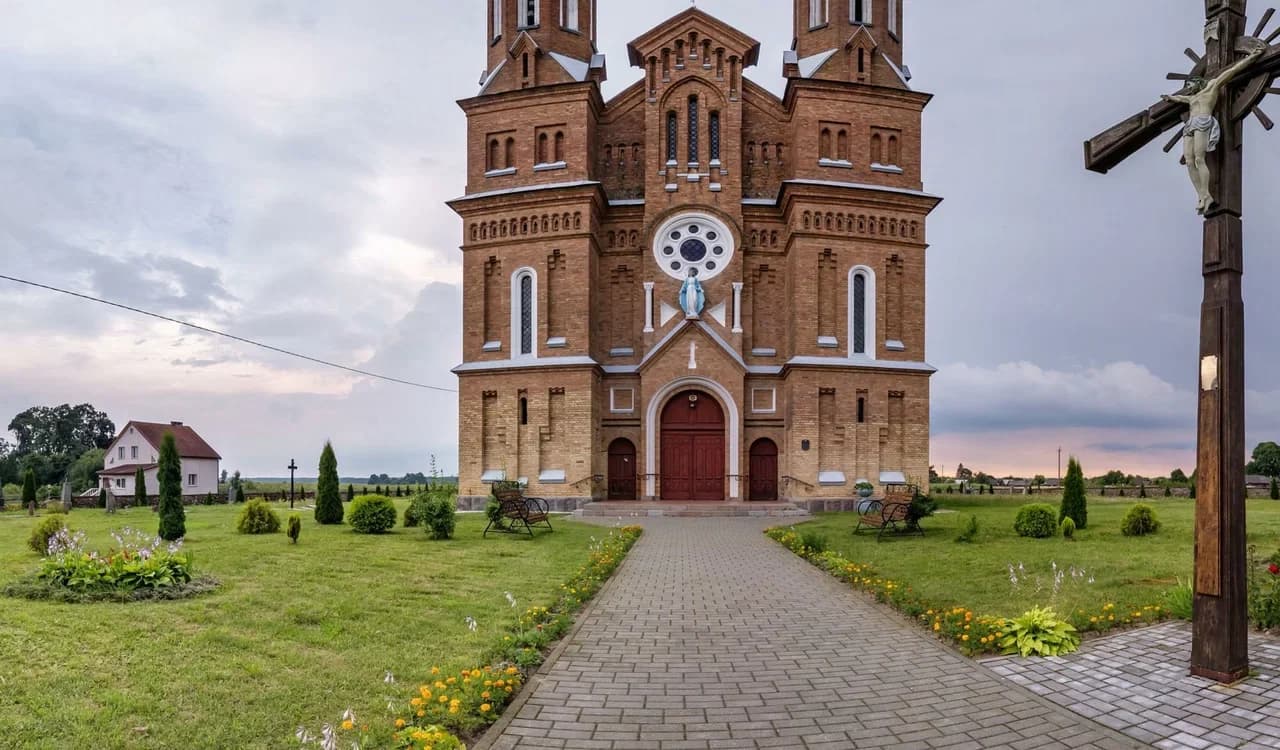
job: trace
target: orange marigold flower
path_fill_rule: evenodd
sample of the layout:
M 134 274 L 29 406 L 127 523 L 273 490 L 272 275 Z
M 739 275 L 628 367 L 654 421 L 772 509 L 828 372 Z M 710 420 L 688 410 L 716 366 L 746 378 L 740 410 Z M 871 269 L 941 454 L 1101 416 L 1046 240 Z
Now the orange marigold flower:
M 350 719 L 342 721 L 342 728 L 345 730 L 350 730 L 354 727 L 354 723 Z
M 491 705 L 488 703 L 483 703 L 480 707 L 481 712 L 487 712 L 491 710 Z
M 401 718 L 397 718 L 394 725 L 398 728 L 403 728 L 405 725 L 405 721 Z

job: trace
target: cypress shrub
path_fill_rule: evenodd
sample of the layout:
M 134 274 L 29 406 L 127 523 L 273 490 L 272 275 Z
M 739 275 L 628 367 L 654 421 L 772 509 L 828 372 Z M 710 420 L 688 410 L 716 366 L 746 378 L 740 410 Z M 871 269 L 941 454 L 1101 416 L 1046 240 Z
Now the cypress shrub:
M 1278 485 L 1276 477 L 1272 477 L 1270 481 L 1270 490 L 1269 497 L 1273 500 L 1280 500 L 1280 485 Z
M 134 507 L 140 507 L 147 504 L 147 500 L 146 486 L 145 479 L 145 473 L 142 467 L 139 467 L 135 473 Z
M 301 516 L 295 513 L 290 516 L 287 523 L 287 534 L 292 544 L 297 544 L 300 535 L 301 527 Z
M 326 441 L 319 463 L 319 474 L 316 493 L 315 516 L 316 521 L 322 524 L 340 524 L 343 520 L 344 511 L 339 492 L 336 456 L 330 442 Z
M 280 530 L 280 518 L 265 500 L 257 499 L 245 504 L 238 518 L 237 527 L 238 532 L 242 534 L 274 534 Z
M 159 536 L 166 541 L 174 541 L 185 537 L 185 510 L 182 503 L 181 486 L 181 464 L 173 432 L 166 432 L 161 443 L 158 461 L 159 501 Z
M 356 532 L 368 534 L 384 534 L 395 526 L 397 513 L 393 501 L 388 497 L 373 495 L 364 495 L 356 498 L 352 504 L 349 516 L 349 523 Z
M 1019 536 L 1034 538 L 1046 538 L 1054 536 L 1058 529 L 1055 512 L 1051 505 L 1043 504 L 1029 504 L 1020 507 L 1015 519 L 1014 527 Z
M 1139 493 L 1138 497 L 1143 499 L 1147 498 L 1147 494 L 1145 488 L 1145 483 L 1141 483 L 1140 486 Z
M 347 488 L 346 497 L 346 502 L 350 503 L 355 498 L 355 493 L 353 485 L 349 484 Z
M 1121 531 L 1124 536 L 1142 536 L 1154 533 L 1159 529 L 1161 525 L 1157 518 L 1154 508 L 1147 504 L 1135 504 L 1126 514 L 1122 521 Z
M 98 507 L 104 509 L 107 507 L 107 495 L 108 491 L 104 488 L 100 488 L 99 492 L 98 503 Z
M 1064 491 L 1058 514 L 1058 524 L 1067 517 L 1071 518 L 1076 529 L 1087 529 L 1087 503 L 1084 477 L 1081 465 L 1075 457 L 1070 457 L 1067 472 L 1064 481 Z
M 1193 480 L 1190 485 L 1189 492 L 1189 496 L 1191 499 L 1195 499 L 1197 495 L 1197 483 Z
M 34 471 L 29 468 L 23 473 L 22 499 L 22 503 L 29 511 L 33 514 L 36 502 L 36 488 Z
M 242 504 L 246 501 L 244 489 L 242 484 L 238 484 L 235 488 L 235 502 L 238 504 Z
M 1172 497 L 1171 487 L 1166 486 L 1164 492 L 1164 497 Z

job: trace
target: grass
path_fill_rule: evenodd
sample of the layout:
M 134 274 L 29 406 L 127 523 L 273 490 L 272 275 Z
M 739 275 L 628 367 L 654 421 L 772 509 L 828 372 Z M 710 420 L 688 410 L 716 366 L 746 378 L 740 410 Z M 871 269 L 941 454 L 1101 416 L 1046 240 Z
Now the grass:
M 214 576 L 223 583 L 216 592 L 185 601 L 79 604 L 0 599 L 0 736 L 6 746 L 30 748 L 276 748 L 295 745 L 294 729 L 337 722 L 348 707 L 371 726 L 377 746 L 388 746 L 387 702 L 403 703 L 434 666 L 464 668 L 482 665 L 486 652 L 526 607 L 551 603 L 558 589 L 587 559 L 591 535 L 600 529 L 564 521 L 533 539 L 502 535 L 482 540 L 483 515 L 461 513 L 454 541 L 434 542 L 420 529 L 401 529 L 384 536 L 357 535 L 345 526 L 320 527 L 305 510 L 300 544 L 291 546 L 284 534 L 249 536 L 234 531 L 237 506 L 189 507 L 187 544 L 200 573 Z M 0 517 L 0 583 L 31 573 L 39 558 L 24 545 L 35 519 L 12 513 Z M 92 546 L 107 547 L 110 530 L 128 525 L 150 531 L 158 524 L 150 510 L 130 509 L 114 515 L 80 509 L 69 515 L 70 527 L 87 531 Z M 480 624 L 473 634 L 463 620 L 470 615 Z M 504 598 L 508 590 L 520 601 L 514 610 Z M 383 684 L 386 671 L 395 673 L 397 685 Z
M 813 530 L 826 536 L 829 548 L 858 563 L 870 563 L 878 575 L 911 586 L 916 593 L 937 607 L 963 606 L 981 614 L 1012 618 L 1032 607 L 1051 604 L 1062 614 L 1081 609 L 1095 612 L 1103 603 L 1114 603 L 1119 611 L 1129 611 L 1147 605 L 1164 604 L 1164 593 L 1192 575 L 1194 500 L 1153 498 L 1143 500 L 1155 507 L 1162 526 L 1158 534 L 1137 538 L 1123 537 L 1119 526 L 1124 513 L 1136 502 L 1133 498 L 1090 498 L 1088 506 L 1088 528 L 1076 531 L 1075 540 L 1019 538 L 1013 530 L 1014 514 L 1029 498 L 933 496 L 945 512 L 923 520 L 926 536 L 897 537 L 877 543 L 874 532 L 851 535 L 856 519 L 848 514 L 820 514 L 817 520 L 796 526 L 798 532 Z M 1280 502 L 1250 499 L 1247 506 L 1249 540 L 1264 558 L 1280 547 Z M 1085 568 L 1096 580 L 1092 585 L 1068 577 L 1054 598 L 1051 562 L 1061 567 Z M 972 544 L 955 543 L 969 514 L 978 517 L 979 531 Z M 1008 566 L 1022 564 L 1024 571 L 1016 588 L 1011 585 Z

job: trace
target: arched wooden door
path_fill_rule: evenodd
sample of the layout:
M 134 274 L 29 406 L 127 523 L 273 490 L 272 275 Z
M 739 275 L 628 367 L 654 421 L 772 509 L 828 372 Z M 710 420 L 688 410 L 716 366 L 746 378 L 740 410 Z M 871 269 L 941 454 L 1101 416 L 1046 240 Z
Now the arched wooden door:
M 776 501 L 778 497 L 778 449 L 776 444 L 768 438 L 761 438 L 752 445 L 750 451 L 749 476 L 750 485 L 749 492 L 749 501 Z
M 708 394 L 698 391 L 685 391 L 674 396 L 663 409 L 661 421 L 661 463 L 660 467 L 661 497 L 663 501 L 721 501 L 725 500 L 726 458 L 725 415 L 718 402 Z
M 636 500 L 637 481 L 636 458 L 636 450 L 634 445 L 631 441 L 624 438 L 618 438 L 610 444 L 608 454 L 608 500 Z

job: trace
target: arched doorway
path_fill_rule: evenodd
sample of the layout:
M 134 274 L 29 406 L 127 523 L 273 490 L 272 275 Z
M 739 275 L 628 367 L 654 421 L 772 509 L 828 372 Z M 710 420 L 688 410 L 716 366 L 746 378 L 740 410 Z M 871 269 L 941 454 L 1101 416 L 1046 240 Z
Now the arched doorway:
M 750 450 L 749 477 L 749 501 L 776 501 L 778 497 L 778 449 L 775 442 L 767 438 L 762 438 L 754 442 Z
M 723 501 L 725 497 L 725 414 L 719 403 L 707 393 L 695 390 L 678 392 L 663 408 L 661 419 L 661 498 L 665 501 Z
M 610 444 L 608 452 L 608 500 L 635 500 L 637 487 L 636 450 L 634 444 L 626 438 L 617 438 Z

